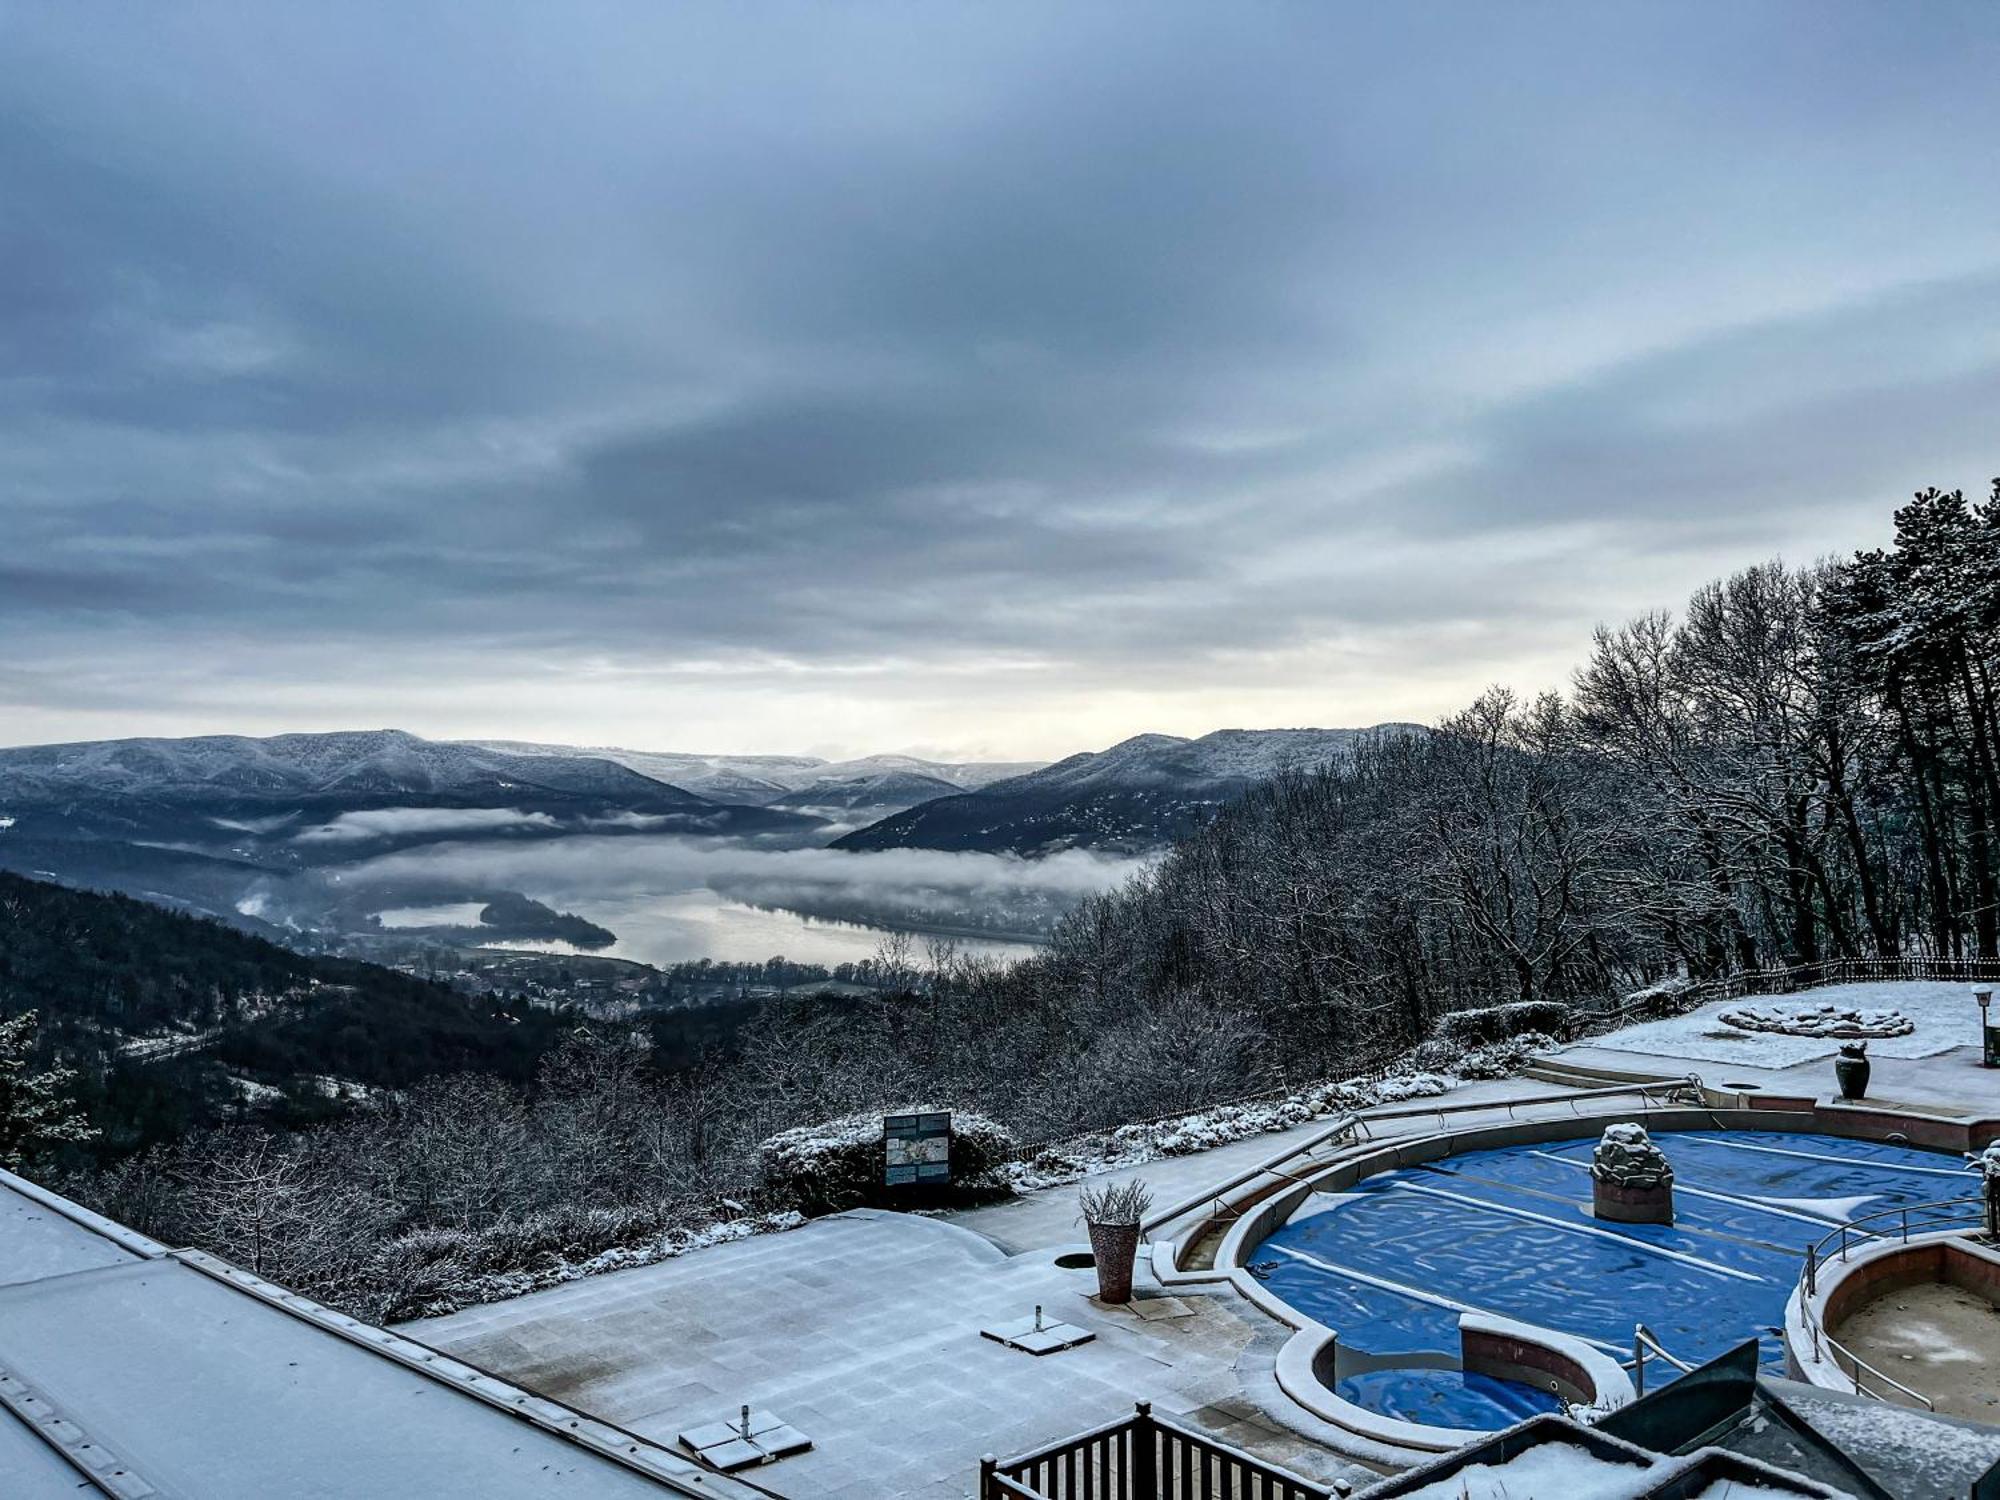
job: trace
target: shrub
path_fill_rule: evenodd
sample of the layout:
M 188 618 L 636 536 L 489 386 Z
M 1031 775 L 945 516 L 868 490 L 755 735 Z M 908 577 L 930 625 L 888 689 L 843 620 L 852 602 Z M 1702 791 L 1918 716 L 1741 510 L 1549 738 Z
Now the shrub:
M 885 1162 L 882 1120 L 884 1113 L 916 1113 L 920 1110 L 900 1108 L 864 1111 L 821 1124 L 785 1130 L 764 1140 L 757 1148 L 765 1185 L 783 1201 L 813 1215 L 866 1205 L 887 1206 L 912 1201 L 910 1189 L 888 1187 L 883 1179 Z M 1000 1186 L 999 1171 L 1016 1150 L 1016 1139 L 1007 1129 L 981 1114 L 956 1110 L 953 1119 L 950 1196 Z
M 1133 1178 L 1125 1182 L 1100 1185 L 1086 1184 L 1079 1189 L 1080 1217 L 1089 1224 L 1104 1226 L 1140 1225 L 1153 1202 L 1153 1195 L 1142 1179 Z
M 1702 992 L 1686 975 L 1675 975 L 1623 997 L 1623 1006 L 1635 1009 L 1647 1018 L 1671 1018 L 1691 1009 Z
M 1469 1046 L 1497 1043 L 1530 1033 L 1540 1033 L 1557 1038 L 1567 1037 L 1572 1029 L 1573 1013 L 1568 1006 L 1552 1001 L 1530 1001 L 1453 1012 L 1441 1017 L 1435 1029 L 1438 1040 Z

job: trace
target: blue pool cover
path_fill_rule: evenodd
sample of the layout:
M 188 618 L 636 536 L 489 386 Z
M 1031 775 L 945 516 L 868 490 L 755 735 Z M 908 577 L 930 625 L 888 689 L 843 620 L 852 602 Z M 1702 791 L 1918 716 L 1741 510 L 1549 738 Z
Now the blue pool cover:
M 1469 1430 L 1499 1430 L 1561 1405 L 1557 1396 L 1521 1383 L 1453 1370 L 1407 1367 L 1378 1370 L 1348 1377 L 1338 1382 L 1337 1395 L 1357 1405 L 1411 1422 Z
M 1706 1361 L 1753 1335 L 1761 1339 L 1766 1367 L 1781 1371 L 1783 1309 L 1802 1272 L 1804 1247 L 1842 1220 L 1892 1207 L 1967 1196 L 1972 1181 L 1952 1157 L 1901 1146 L 1787 1132 L 1671 1132 L 1654 1137 L 1676 1168 L 1676 1222 L 1673 1226 L 1613 1224 L 1592 1216 L 1589 1167 L 1593 1138 L 1472 1152 L 1370 1177 L 1344 1193 L 1312 1197 L 1251 1255 L 1251 1267 L 1284 1302 L 1338 1333 L 1344 1345 L 1371 1352 L 1438 1351 L 1457 1354 L 1457 1314 L 1475 1309 L 1575 1335 L 1629 1363 L 1635 1322 L 1644 1322 L 1675 1356 L 1691 1364 Z M 1414 1420 L 1485 1429 L 1505 1425 L 1526 1413 L 1495 1416 L 1496 1393 L 1413 1368 L 1398 1382 L 1363 1377 L 1349 1400 Z M 1672 1367 L 1648 1361 L 1649 1384 L 1666 1379 Z M 1516 1387 L 1496 1394 L 1500 1407 L 1528 1398 Z

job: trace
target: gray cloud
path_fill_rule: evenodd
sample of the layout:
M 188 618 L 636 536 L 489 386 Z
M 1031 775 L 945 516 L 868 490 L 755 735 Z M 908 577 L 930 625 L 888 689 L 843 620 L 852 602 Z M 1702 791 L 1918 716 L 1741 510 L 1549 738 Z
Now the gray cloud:
M 0 632 L 0 738 L 400 720 L 419 730 L 834 752 L 908 745 L 1055 754 L 1129 730 L 1429 715 L 1495 676 L 1554 681 L 1596 617 L 1666 603 L 1719 567 L 1870 542 L 1907 489 L 1986 479 L 2000 376 L 2000 202 L 1989 189 L 2000 27 L 1989 7 L 1763 3 L 1674 15 L 1569 4 L 1538 8 L 873 6 L 694 13 L 640 5 L 291 11 L 211 1 L 178 7 L 13 9 L 0 28 Z
M 356 843 L 384 837 L 405 837 L 421 834 L 444 835 L 526 829 L 555 830 L 559 822 L 549 814 L 511 809 L 414 807 L 377 809 L 342 813 L 327 823 L 307 828 L 293 836 L 293 842 L 323 844 Z

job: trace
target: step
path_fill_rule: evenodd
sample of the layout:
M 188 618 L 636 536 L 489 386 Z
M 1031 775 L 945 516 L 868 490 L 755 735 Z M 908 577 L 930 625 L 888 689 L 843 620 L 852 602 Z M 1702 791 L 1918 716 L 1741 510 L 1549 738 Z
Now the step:
M 1561 1085 L 1582 1088 L 1600 1088 L 1623 1084 L 1670 1082 L 1677 1081 L 1676 1076 L 1649 1070 L 1624 1069 L 1595 1063 L 1586 1063 L 1555 1055 L 1531 1057 L 1523 1069 L 1526 1076 Z

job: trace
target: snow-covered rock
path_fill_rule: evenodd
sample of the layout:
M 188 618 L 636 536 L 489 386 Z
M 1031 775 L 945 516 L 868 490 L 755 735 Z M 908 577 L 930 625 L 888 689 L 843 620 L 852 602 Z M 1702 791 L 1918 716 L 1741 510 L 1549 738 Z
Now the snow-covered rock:
M 1847 1007 L 1827 1003 L 1809 1007 L 1741 1006 L 1721 1012 L 1719 1018 L 1723 1023 L 1746 1030 L 1838 1039 L 1880 1038 L 1910 1035 L 1916 1028 L 1914 1022 L 1895 1009 Z

